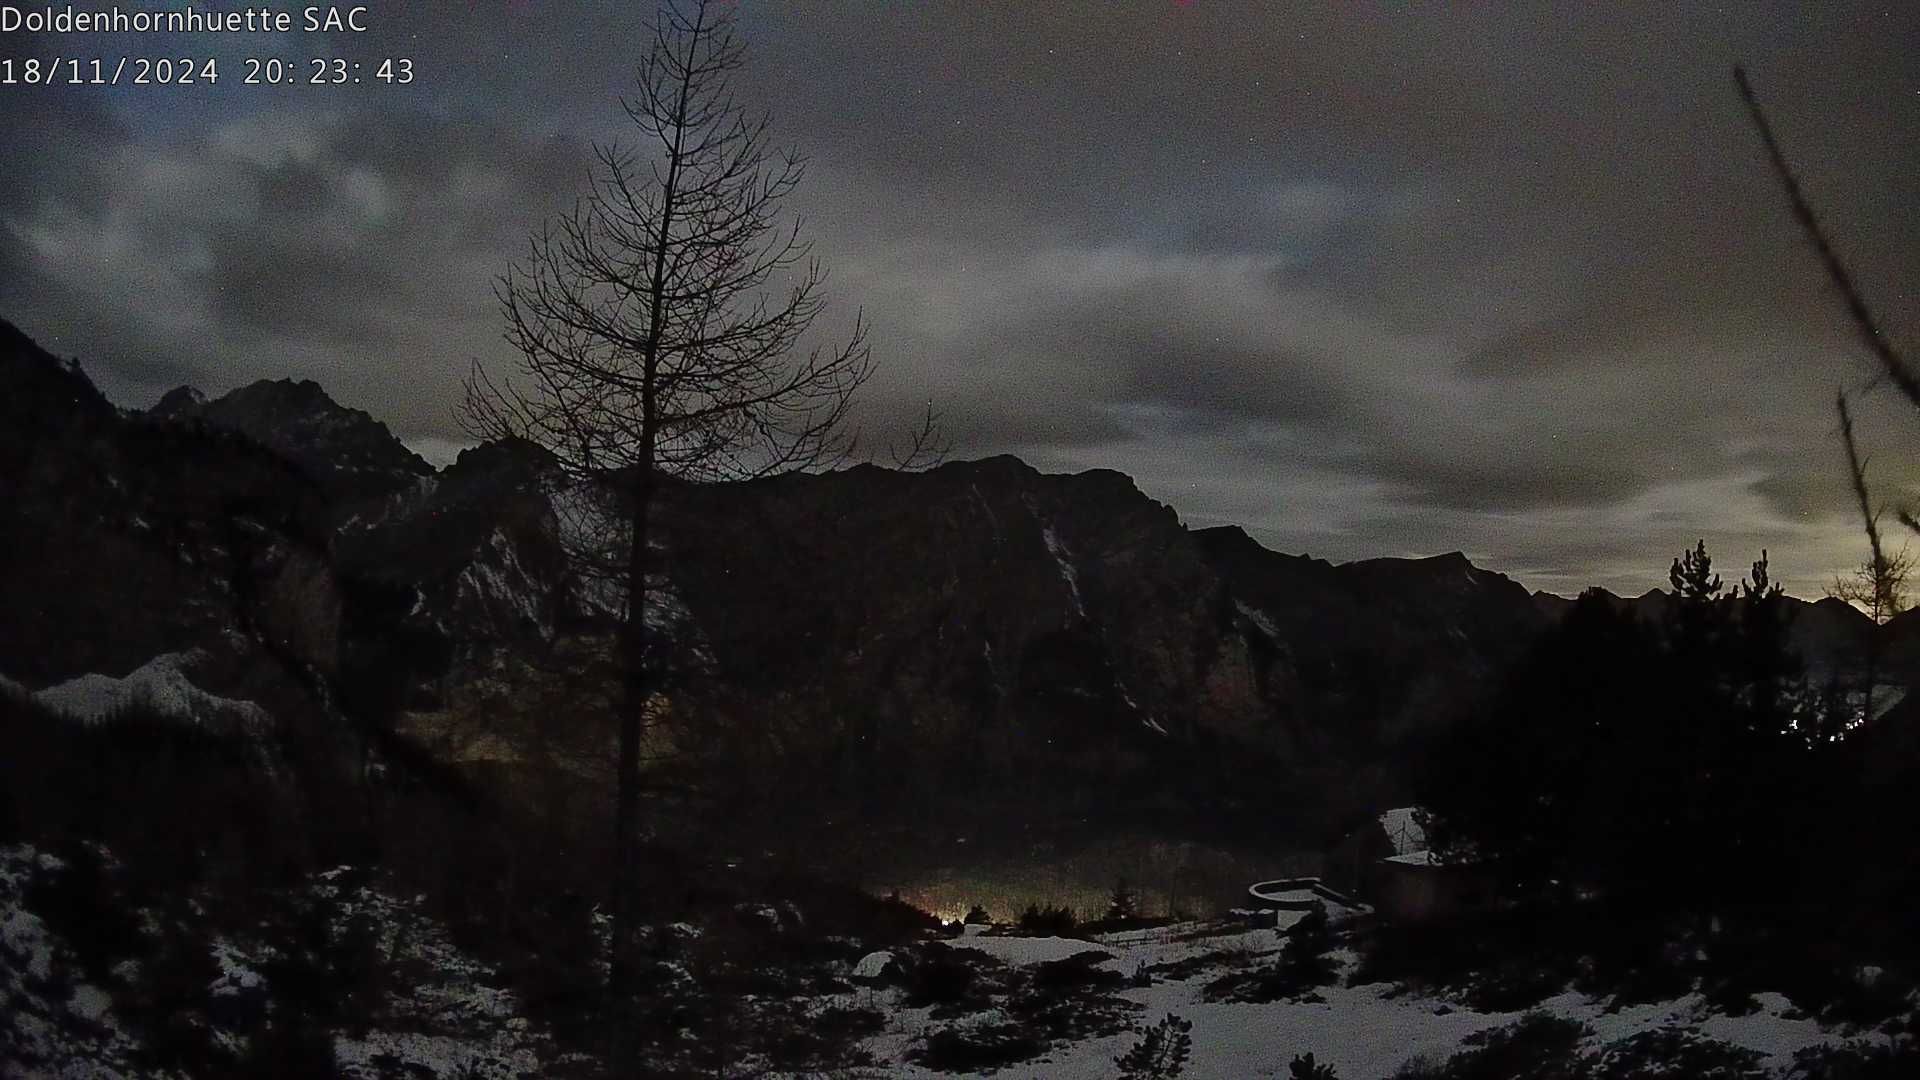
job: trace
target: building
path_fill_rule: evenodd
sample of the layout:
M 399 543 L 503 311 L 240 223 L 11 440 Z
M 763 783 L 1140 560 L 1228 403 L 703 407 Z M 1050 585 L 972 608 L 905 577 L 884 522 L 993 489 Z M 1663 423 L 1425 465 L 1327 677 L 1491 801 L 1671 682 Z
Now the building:
M 1493 881 L 1484 868 L 1469 861 L 1443 861 L 1429 848 L 1417 807 L 1404 807 L 1386 811 L 1377 817 L 1380 857 L 1373 861 L 1366 876 L 1365 896 L 1383 918 L 1402 923 L 1427 922 L 1492 906 L 1496 896 Z

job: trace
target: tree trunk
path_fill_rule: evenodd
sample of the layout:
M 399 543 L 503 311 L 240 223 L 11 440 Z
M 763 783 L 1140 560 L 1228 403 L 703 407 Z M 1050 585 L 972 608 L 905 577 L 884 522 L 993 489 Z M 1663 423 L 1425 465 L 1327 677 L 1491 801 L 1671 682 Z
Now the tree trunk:
M 632 988 L 638 883 L 636 844 L 639 784 L 639 751 L 649 694 L 646 660 L 647 561 L 652 485 L 649 470 L 643 468 L 633 484 L 630 539 L 627 561 L 628 602 L 621 640 L 624 683 L 621 706 L 615 823 L 615 874 L 609 964 L 609 989 L 621 994 Z

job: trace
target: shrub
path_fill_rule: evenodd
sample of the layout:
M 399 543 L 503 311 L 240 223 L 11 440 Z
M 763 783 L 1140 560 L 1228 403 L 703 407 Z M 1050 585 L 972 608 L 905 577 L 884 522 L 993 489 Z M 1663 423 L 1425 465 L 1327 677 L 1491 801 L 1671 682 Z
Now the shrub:
M 145 955 L 149 947 L 132 901 L 121 887 L 120 875 L 97 846 L 75 845 L 63 852 L 64 866 L 36 874 L 28 885 L 24 899 L 26 908 L 41 917 L 74 951 L 80 969 L 90 983 L 110 985 L 112 968 L 120 961 Z
M 979 1073 L 1008 1066 L 1036 1057 L 1046 1049 L 1046 1044 L 1033 1035 L 1014 1025 L 1001 1024 L 970 1028 L 948 1027 L 927 1036 L 924 1047 L 912 1057 L 915 1062 L 927 1068 L 939 1071 Z
M 1399 1080 L 1583 1080 L 1579 1046 L 1588 1029 L 1576 1022 L 1533 1012 L 1507 1027 L 1481 1032 L 1466 1038 L 1469 1049 L 1451 1057 L 1442 1067 L 1420 1059 L 1410 1062 L 1394 1075 Z
M 815 1069 L 832 1065 L 870 1063 L 870 1056 L 856 1048 L 857 1041 L 879 1033 L 884 1027 L 884 1015 L 873 1009 L 831 1007 L 814 1014 L 758 1015 L 753 1023 L 762 1029 L 758 1039 L 772 1063 L 783 1069 Z
M 1112 959 L 1112 954 L 1098 950 L 1090 949 L 1071 956 L 1034 965 L 1032 969 L 1032 986 L 1037 990 L 1055 992 L 1092 988 L 1117 988 L 1126 981 L 1121 973 L 1098 966 L 1106 960 Z
M 1044 908 L 1034 903 L 1019 917 L 1018 926 L 1023 933 L 1038 935 L 1069 936 L 1077 929 L 1078 919 L 1071 907 L 1048 905 Z
M 1125 1054 L 1115 1058 L 1115 1064 L 1123 1080 L 1167 1080 L 1181 1075 L 1191 1052 L 1191 1022 L 1173 1014 L 1169 1014 L 1157 1024 L 1145 1030 L 1140 1040 Z
M 1281 960 L 1297 977 L 1314 985 L 1321 985 L 1333 978 L 1333 967 L 1325 958 L 1332 946 L 1328 917 L 1323 904 L 1319 905 L 1290 929 L 1281 950 Z
M 1610 998 L 1617 1004 L 1671 1000 L 1692 990 L 1698 967 L 1683 927 L 1660 914 L 1599 902 L 1580 902 L 1563 905 L 1534 904 L 1469 916 L 1443 926 L 1382 925 L 1371 929 L 1362 942 L 1360 964 L 1352 983 L 1397 982 L 1442 991 L 1482 1012 L 1518 1012 L 1572 985 L 1596 997 Z
M 905 986 L 908 1004 L 917 1007 L 932 1005 L 954 1005 L 965 1001 L 974 990 L 977 978 L 977 970 L 946 946 L 930 946 L 923 950 L 915 962 L 907 966 Z
M 1763 1080 L 1768 1074 L 1759 1064 L 1763 1056 L 1751 1050 L 1707 1038 L 1679 1028 L 1668 1027 L 1639 1033 L 1610 1047 L 1602 1054 L 1592 1073 L 1596 1080 Z
M 1255 971 L 1229 973 L 1210 983 L 1206 990 L 1207 999 L 1218 1001 L 1266 1002 L 1304 998 L 1335 979 L 1337 973 L 1326 955 L 1332 945 L 1326 913 L 1321 907 L 1294 925 L 1273 964 Z
M 1902 1080 L 1920 1074 L 1920 1045 L 1906 1042 L 1895 1045 L 1883 1043 L 1812 1047 L 1800 1051 L 1788 1076 L 1793 1080 Z
M 1338 1080 L 1337 1074 L 1331 1065 L 1316 1062 L 1313 1054 L 1309 1052 L 1303 1056 L 1296 1056 L 1290 1063 L 1289 1076 L 1290 1080 Z
M 280 1077 L 289 1080 L 320 1080 L 338 1075 L 334 1054 L 334 1039 L 323 1022 L 293 1010 L 285 1010 L 264 1030 L 255 1034 L 241 1064 L 239 1075 Z

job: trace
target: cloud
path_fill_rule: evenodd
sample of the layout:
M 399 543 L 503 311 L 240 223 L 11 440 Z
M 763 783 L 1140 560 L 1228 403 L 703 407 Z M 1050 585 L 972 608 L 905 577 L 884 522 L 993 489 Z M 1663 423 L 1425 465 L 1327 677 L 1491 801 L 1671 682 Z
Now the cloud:
M 776 138 L 813 156 L 794 202 L 831 273 L 824 341 L 865 309 L 879 366 L 859 416 L 870 433 L 904 427 L 931 398 L 963 454 L 1014 450 L 1047 467 L 1119 466 L 1195 522 L 1243 521 L 1269 542 L 1337 558 L 1463 550 L 1536 583 L 1658 583 L 1670 554 L 1700 535 L 1831 568 L 1855 561 L 1858 542 L 1830 415 L 1833 390 L 1874 376 L 1790 216 L 1731 88 L 1731 64 L 1746 62 L 1811 193 L 1888 324 L 1910 342 L 1920 326 L 1920 176 L 1911 167 L 1920 23 L 1882 5 L 1617 6 L 1534 15 L 1489 9 L 1210 4 L 900 5 L 741 5 L 752 65 L 737 80 L 742 99 L 771 105 Z M 540 222 L 579 193 L 592 140 L 631 137 L 615 104 L 637 58 L 644 5 L 477 8 L 447 0 L 383 14 L 353 47 L 416 58 L 419 84 L 288 97 L 232 92 L 160 99 L 57 89 L 1 121 L 0 305 L 63 352 L 84 354 L 112 392 L 144 405 L 179 377 L 216 391 L 259 377 L 301 374 L 419 441 L 459 438 L 448 413 L 468 362 L 508 363 L 489 284 Z M 1889 500 L 1913 487 L 1910 409 L 1871 398 L 1861 408 L 1877 489 Z
M 165 379 L 193 376 L 214 393 L 257 378 L 294 374 L 319 378 L 336 396 L 373 410 L 399 429 L 451 434 L 447 412 L 470 357 L 499 350 L 491 280 L 567 189 L 562 177 L 585 175 L 584 149 L 574 141 L 416 114 L 312 111 L 246 116 L 168 142 L 104 145 L 93 151 L 108 179 L 88 204 L 74 206 L 52 191 L 38 209 L 14 220 L 42 283 L 20 302 L 27 320 L 87 351 L 102 382 L 142 399 L 158 395 Z M 154 350 L 129 355 L 127 344 L 151 339 L 170 343 Z

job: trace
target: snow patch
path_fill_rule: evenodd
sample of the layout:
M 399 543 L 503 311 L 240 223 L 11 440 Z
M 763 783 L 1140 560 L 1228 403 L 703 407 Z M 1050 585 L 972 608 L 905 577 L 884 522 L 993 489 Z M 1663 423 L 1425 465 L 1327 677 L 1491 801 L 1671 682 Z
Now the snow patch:
M 1062 579 L 1068 587 L 1074 610 L 1080 617 L 1085 618 L 1086 612 L 1078 583 L 1077 571 L 1070 561 L 1071 554 L 1059 539 L 1052 526 L 1044 526 L 1042 533 L 1046 547 L 1058 566 Z
M 116 1019 L 107 989 L 87 982 L 64 982 L 80 967 L 76 958 L 39 916 L 25 909 L 25 895 L 35 876 L 60 870 L 65 864 L 51 856 L 22 845 L 0 847 L 0 1004 L 0 1071 L 25 1066 L 26 1071 L 7 1075 L 98 1080 L 147 1075 L 135 1066 L 140 1048 Z
M 253 961 L 234 943 L 224 940 L 217 940 L 212 946 L 212 953 L 221 973 L 210 986 L 209 991 L 212 996 L 232 996 L 259 989 L 264 986 L 264 977 L 253 967 Z
M 1872 697 L 1872 713 L 1871 720 L 1877 720 L 1903 701 L 1908 693 L 1908 686 L 1882 683 L 1877 686 Z
M 370 1031 L 364 1039 L 336 1037 L 334 1045 L 336 1075 L 355 1080 L 374 1080 L 391 1076 L 461 1077 L 476 1080 L 500 1080 L 535 1075 L 541 1071 L 540 1059 L 530 1050 L 453 1036 L 408 1032 Z
M 1022 966 L 1063 959 L 1089 951 L 1108 952 L 1112 951 L 1084 940 L 1055 937 L 1037 937 L 981 935 L 947 940 L 949 947 L 963 948 L 979 951 L 1011 965 Z
M 1419 807 L 1404 807 L 1389 810 L 1379 815 L 1378 822 L 1393 846 L 1395 857 L 1410 856 L 1426 852 L 1428 845 L 1424 829 L 1417 818 Z
M 544 590 L 520 562 L 517 546 L 500 528 L 496 527 L 462 572 L 457 585 L 460 594 L 469 595 L 484 604 L 491 602 L 502 605 L 517 618 L 523 619 L 538 629 L 543 637 L 551 637 L 552 629 L 538 600 Z
M 884 950 L 866 954 L 855 966 L 851 974 L 853 978 L 864 979 L 878 979 L 894 958 L 892 952 Z
M 1148 1024 L 1171 1012 L 1191 1022 L 1192 1054 L 1183 1076 L 1197 1080 L 1238 1080 L 1243 1077 L 1285 1075 L 1274 1063 L 1310 1051 L 1340 1076 L 1361 1079 L 1391 1076 L 1416 1055 L 1442 1061 L 1466 1049 L 1467 1037 L 1521 1020 L 1521 1012 L 1482 1012 L 1390 983 L 1346 984 L 1359 959 L 1347 948 L 1331 954 L 1343 980 L 1318 989 L 1314 1000 L 1249 1003 L 1206 1001 L 1205 985 L 1229 967 L 1265 963 L 1282 940 L 1272 929 L 1232 931 L 1220 923 L 1190 923 L 1097 936 L 1092 942 L 1054 937 L 978 936 L 949 941 L 949 947 L 978 949 L 1016 966 L 1061 959 L 1096 947 L 1115 956 L 1103 966 L 1126 973 L 1206 957 L 1218 958 L 1218 966 L 1201 966 L 1188 975 L 1156 976 L 1150 986 L 1126 986 L 1117 995 L 1142 1006 L 1141 1021 Z M 1594 1030 L 1583 1049 L 1599 1051 L 1644 1031 L 1673 1026 L 1760 1052 L 1770 1075 L 1785 1075 L 1798 1049 L 1843 1040 L 1797 1014 L 1779 994 L 1755 995 L 1761 1009 L 1748 1017 L 1728 1017 L 1712 1012 L 1698 993 L 1667 1002 L 1610 1009 L 1607 1002 L 1569 991 L 1538 1004 L 1538 1010 L 1589 1025 Z M 913 1064 L 905 1057 L 935 1022 L 927 1010 L 907 1007 L 899 991 L 865 989 L 842 997 L 841 1004 L 881 1007 L 889 1018 L 884 1032 L 866 1044 L 877 1057 L 875 1075 L 927 1078 L 948 1076 Z M 1011 1073 L 1086 1080 L 1113 1076 L 1113 1060 L 1139 1040 L 1138 1030 L 1053 1047 L 1045 1057 L 1016 1067 Z M 877 974 L 880 954 L 868 955 Z
M 1242 601 L 1236 599 L 1234 603 L 1236 610 L 1247 619 L 1263 634 L 1271 640 L 1280 641 L 1282 636 L 1277 626 L 1266 613 Z
M 98 723 L 114 713 L 133 707 L 144 707 L 169 717 L 202 724 L 210 720 L 236 720 L 247 726 L 263 726 L 269 721 L 265 710 L 254 703 L 215 696 L 194 685 L 183 669 L 204 660 L 206 654 L 196 651 L 162 654 L 121 678 L 91 673 L 32 694 L 38 704 L 88 724 Z

